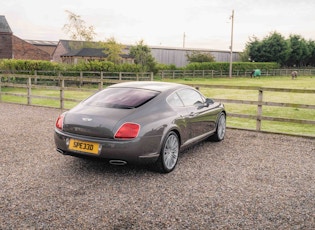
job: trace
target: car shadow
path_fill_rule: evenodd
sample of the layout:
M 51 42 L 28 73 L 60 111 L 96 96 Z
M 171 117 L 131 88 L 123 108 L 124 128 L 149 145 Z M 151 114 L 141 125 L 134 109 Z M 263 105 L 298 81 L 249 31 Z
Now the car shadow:
M 138 175 L 150 173 L 157 173 L 159 172 L 155 171 L 153 166 L 152 165 L 140 164 L 136 164 L 116 165 L 110 164 L 108 160 L 103 159 L 85 158 L 80 158 L 72 157 L 72 159 L 70 159 L 71 164 L 67 164 L 67 167 L 71 167 L 74 171 L 78 172 L 78 171 L 83 174 L 87 173 L 90 174 L 104 174 L 108 173 L 112 174 L 129 175 L 133 175 L 133 177 L 136 173 Z
M 116 165 L 110 164 L 108 159 L 92 158 L 87 158 L 68 156 L 64 156 L 66 160 L 64 163 L 63 167 L 68 169 L 72 173 L 80 173 L 81 175 L 106 174 L 112 174 L 129 176 L 139 176 L 143 175 L 147 176 L 150 174 L 154 175 L 159 174 L 164 175 L 164 173 L 159 172 L 156 168 L 154 164 L 136 164 Z M 185 161 L 189 161 L 191 157 L 196 157 L 195 152 L 199 152 L 205 146 L 210 143 L 212 145 L 216 145 L 216 142 L 212 142 L 208 140 L 205 140 L 186 148 L 181 151 L 180 152 L 178 165 L 176 167 L 175 171 L 181 170 L 180 169 L 181 164 L 185 164 Z

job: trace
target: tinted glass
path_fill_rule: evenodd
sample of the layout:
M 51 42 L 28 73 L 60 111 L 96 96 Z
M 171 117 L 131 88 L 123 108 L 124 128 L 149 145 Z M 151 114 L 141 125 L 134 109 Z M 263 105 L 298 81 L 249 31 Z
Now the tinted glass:
M 204 97 L 198 92 L 192 89 L 185 89 L 177 92 L 183 102 L 185 106 L 190 106 L 202 103 L 206 102 L 205 101 Z
M 152 99 L 159 94 L 159 92 L 150 90 L 130 88 L 108 88 L 92 96 L 85 101 L 84 104 L 95 106 L 105 107 L 110 108 L 120 108 L 125 109 L 138 107 L 144 104 Z
M 167 102 L 168 102 L 170 106 L 175 107 L 182 107 L 184 106 L 183 103 L 177 93 L 174 93 L 167 98 Z

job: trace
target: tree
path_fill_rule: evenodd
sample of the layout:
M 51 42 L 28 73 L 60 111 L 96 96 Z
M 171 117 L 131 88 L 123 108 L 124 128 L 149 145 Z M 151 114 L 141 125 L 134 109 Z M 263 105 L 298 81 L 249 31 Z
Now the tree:
M 152 56 L 150 48 L 146 45 L 145 45 L 143 40 L 141 40 L 134 46 L 130 47 L 130 51 L 129 52 L 130 56 L 134 58 L 135 65 L 136 64 L 137 64 L 141 65 L 142 69 L 142 71 L 150 71 L 155 72 L 156 62 L 153 56 Z
M 248 43 L 247 42 L 246 47 L 245 49 L 248 54 L 248 59 L 253 62 L 258 61 L 262 58 L 260 57 L 261 53 L 261 43 L 258 39 L 257 37 L 252 37 Z
M 209 53 L 202 52 L 196 51 L 192 51 L 191 53 L 187 53 L 186 56 L 188 60 L 189 63 L 198 62 L 200 63 L 205 62 L 215 62 L 215 58 Z
M 85 21 L 81 19 L 81 16 L 75 14 L 67 10 L 66 9 L 66 13 L 68 13 L 68 15 L 69 23 L 64 25 L 63 28 L 63 29 L 66 33 L 70 35 L 70 37 L 72 40 L 91 41 L 93 40 L 96 34 L 94 31 L 94 27 L 92 26 L 87 26 L 85 25 Z
M 247 42 L 246 49 L 249 49 L 249 56 L 251 61 L 260 62 L 276 62 L 282 65 L 285 64 L 286 60 L 288 59 L 290 50 L 289 47 L 288 43 L 284 37 L 280 34 L 276 32 L 273 32 L 266 37 L 261 41 L 260 41 L 255 37 L 252 38 L 248 44 Z
M 248 60 L 258 62 L 276 62 L 284 66 L 294 66 L 298 67 L 305 66 L 315 66 L 315 41 L 311 40 L 307 41 L 299 35 L 290 35 L 288 39 L 285 39 L 283 36 L 276 32 L 268 34 L 270 35 L 266 37 L 261 41 L 256 37 L 252 37 L 246 45 L 242 55 L 241 56 L 243 62 Z
M 307 46 L 310 53 L 309 57 L 306 62 L 306 65 L 313 66 L 315 66 L 315 41 L 311 40 L 310 39 L 307 43 Z
M 246 45 L 244 50 L 242 51 L 244 52 L 239 53 L 240 57 L 240 60 L 243 62 L 247 62 L 251 60 L 250 57 L 249 53 L 250 51 L 247 45 Z
M 295 66 L 299 67 L 301 66 L 305 66 L 307 62 L 311 55 L 311 51 L 310 51 L 308 46 L 306 40 L 304 39 L 299 35 L 290 35 L 289 39 L 290 51 L 289 60 L 288 58 L 287 65 L 290 66 Z
M 261 57 L 264 59 L 261 61 L 268 62 L 275 62 L 279 63 L 283 65 L 286 61 L 288 59 L 290 50 L 289 47 L 288 43 L 284 37 L 280 34 L 276 32 L 272 33 L 263 40 L 261 50 L 262 52 Z
M 100 47 L 104 48 L 103 52 L 107 55 L 107 60 L 114 63 L 115 64 L 120 64 L 122 59 L 121 55 L 123 54 L 123 50 L 125 47 L 125 46 L 117 42 L 116 41 L 114 37 L 112 37 L 108 39 L 107 38 L 106 42 L 101 42 L 99 43 Z

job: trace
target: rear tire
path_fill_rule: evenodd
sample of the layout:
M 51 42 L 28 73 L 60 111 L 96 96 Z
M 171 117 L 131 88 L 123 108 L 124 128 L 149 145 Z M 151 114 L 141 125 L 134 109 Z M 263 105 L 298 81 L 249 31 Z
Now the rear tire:
M 218 142 L 223 140 L 225 136 L 226 128 L 226 117 L 225 113 L 222 112 L 219 116 L 217 125 L 215 133 L 209 138 L 211 139 L 209 140 Z
M 159 172 L 166 173 L 168 173 L 174 170 L 178 161 L 179 153 L 179 140 L 178 136 L 175 132 L 171 131 L 167 135 L 163 142 L 162 148 L 158 159 L 156 163 L 157 168 Z

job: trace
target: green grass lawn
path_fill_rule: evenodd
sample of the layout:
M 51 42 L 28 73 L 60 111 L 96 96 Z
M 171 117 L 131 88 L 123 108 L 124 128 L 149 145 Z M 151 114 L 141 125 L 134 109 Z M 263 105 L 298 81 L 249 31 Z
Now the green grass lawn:
M 255 86 L 273 88 L 306 89 L 315 89 L 315 77 L 301 77 L 296 80 L 284 77 L 266 77 L 262 78 L 256 78 L 252 79 L 248 78 L 216 79 L 212 79 L 208 81 L 203 80 L 199 80 L 201 84 L 226 85 L 251 86 Z M 262 130 L 264 131 L 286 133 L 311 136 L 315 136 L 315 126 L 307 124 L 299 124 L 283 122 L 266 121 L 262 121 Z M 263 106 L 263 116 L 286 118 L 295 119 L 315 120 L 315 109 L 309 109 L 286 107 Z M 292 93 L 282 92 L 270 92 L 266 91 L 263 96 L 263 101 L 268 102 L 290 103 L 297 104 L 315 105 L 315 94 Z M 254 90 L 214 89 L 210 88 L 200 88 L 202 93 L 209 97 L 225 99 L 233 99 L 254 101 L 258 101 L 258 91 Z M 257 113 L 257 106 L 253 105 L 239 104 L 225 103 L 227 111 L 233 113 L 256 115 Z M 230 117 L 227 123 L 229 127 L 252 129 L 256 129 L 256 121 L 247 119 L 237 118 Z M 197 85 L 198 83 L 187 81 Z
M 223 85 L 227 85 L 250 86 L 271 87 L 280 88 L 288 88 L 311 89 L 315 89 L 315 76 L 299 76 L 297 79 L 293 80 L 289 77 L 281 76 L 283 77 L 278 77 L 270 76 L 266 77 L 252 78 L 247 77 L 219 78 L 194 78 L 172 79 L 163 79 L 163 81 L 174 82 L 188 84 L 204 84 Z
M 303 89 L 315 89 L 315 77 L 307 77 L 299 76 L 297 80 L 293 80 L 289 77 L 271 77 L 249 78 L 212 78 L 206 79 L 202 78 L 168 79 L 163 79 L 163 81 L 187 84 L 204 85 L 202 84 L 213 85 L 253 86 L 261 87 L 276 88 Z M 257 101 L 258 97 L 258 90 L 241 90 L 213 88 L 206 88 L 201 86 L 200 91 L 206 96 L 212 98 Z M 315 125 L 310 125 L 282 122 L 262 121 L 262 130 L 264 131 L 315 136 Z M 296 119 L 315 120 L 315 109 L 306 109 L 286 107 L 263 106 L 263 116 L 267 116 Z M 263 101 L 302 104 L 315 105 L 315 94 L 311 94 L 279 92 L 264 92 Z M 233 113 L 255 115 L 257 114 L 257 106 L 253 105 L 225 103 L 226 109 L 229 113 Z M 256 129 L 256 121 L 251 119 L 236 118 L 228 117 L 227 122 L 228 127 L 251 129 Z M 79 100 L 83 100 L 94 93 L 91 91 L 65 91 L 65 98 L 69 98 Z M 36 98 L 32 98 L 32 104 L 53 107 L 60 107 L 59 100 Z M 32 95 L 59 97 L 60 91 L 44 89 L 32 89 Z M 27 98 L 18 96 L 6 95 L 2 95 L 2 101 L 27 104 Z M 22 88 L 10 88 L 2 87 L 2 92 L 9 92 L 27 95 L 27 90 Z M 75 106 L 79 102 L 65 101 L 65 108 L 69 109 Z

